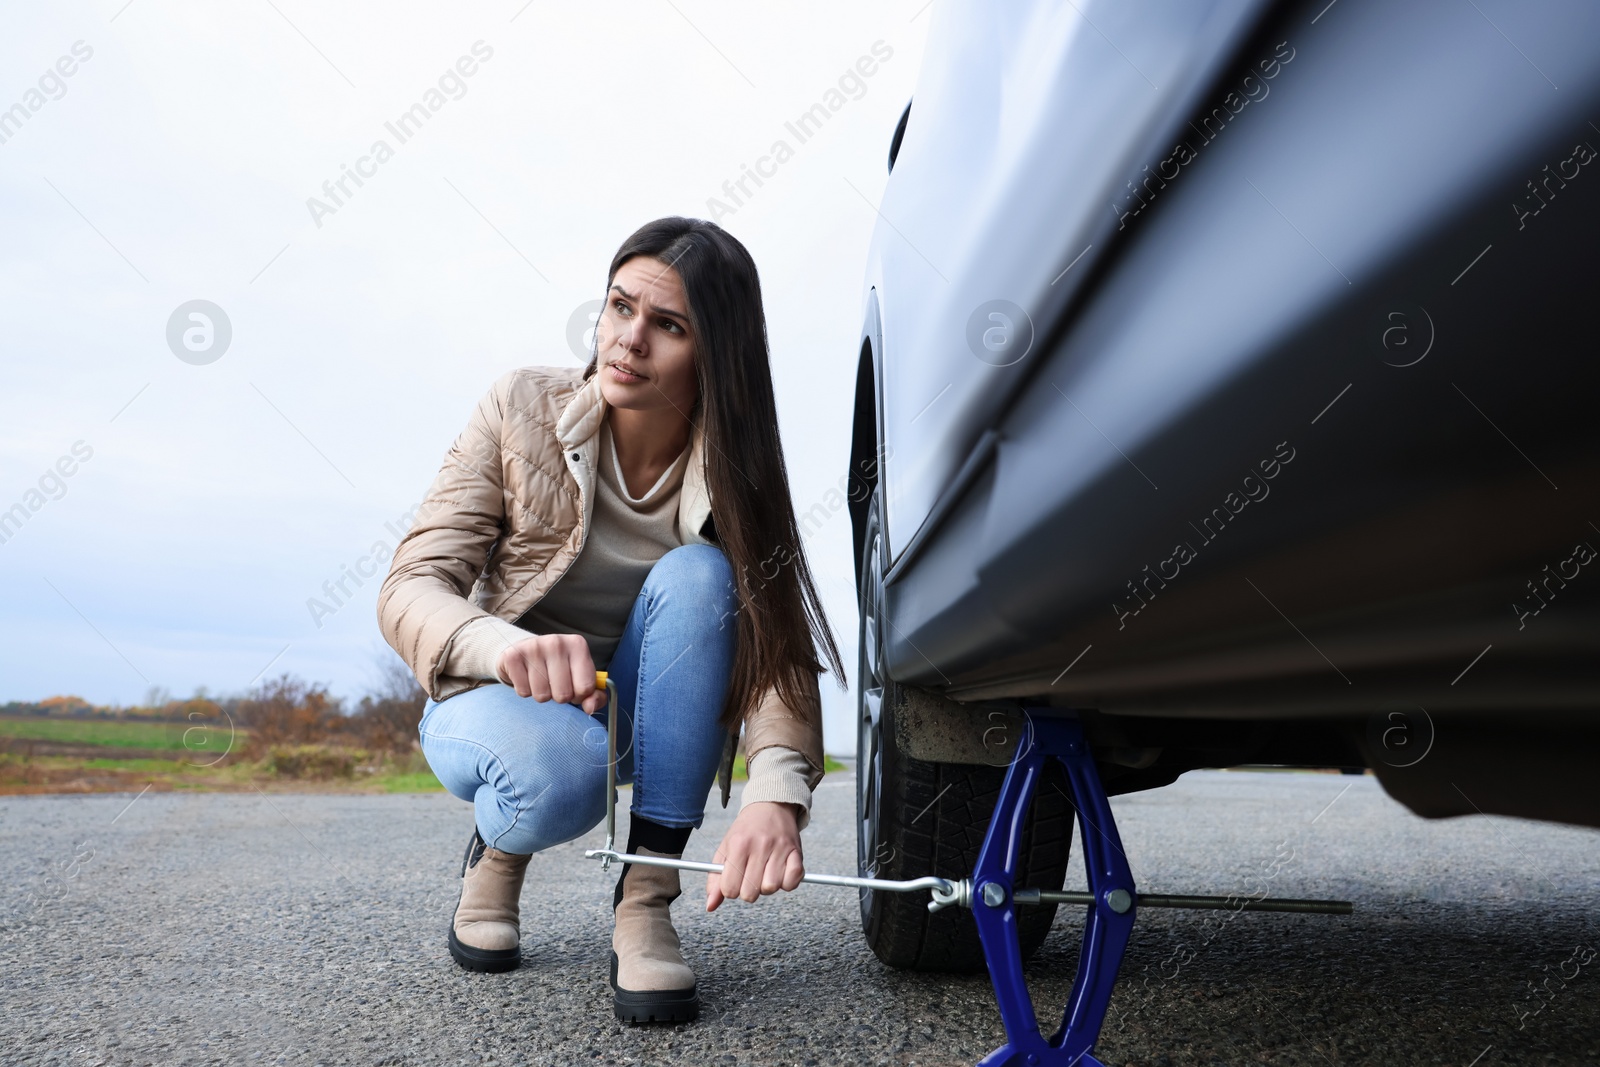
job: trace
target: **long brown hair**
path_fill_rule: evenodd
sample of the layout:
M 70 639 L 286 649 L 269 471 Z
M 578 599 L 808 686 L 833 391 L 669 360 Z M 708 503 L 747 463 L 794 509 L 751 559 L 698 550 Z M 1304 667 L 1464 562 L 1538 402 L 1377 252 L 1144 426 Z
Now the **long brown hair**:
M 795 714 L 811 714 L 801 671 L 822 672 L 815 644 L 827 651 L 828 665 L 843 684 L 843 667 L 800 543 L 780 439 L 758 271 L 747 249 L 715 222 L 673 215 L 646 223 L 625 240 L 609 265 L 607 294 L 619 268 L 632 257 L 650 257 L 674 267 L 682 281 L 695 342 L 695 366 L 699 396 L 694 409 L 705 439 L 704 462 L 716 539 L 732 564 L 739 602 L 736 652 L 721 722 L 735 731 L 770 687 Z M 598 369 L 598 340 L 582 378 L 588 380 Z

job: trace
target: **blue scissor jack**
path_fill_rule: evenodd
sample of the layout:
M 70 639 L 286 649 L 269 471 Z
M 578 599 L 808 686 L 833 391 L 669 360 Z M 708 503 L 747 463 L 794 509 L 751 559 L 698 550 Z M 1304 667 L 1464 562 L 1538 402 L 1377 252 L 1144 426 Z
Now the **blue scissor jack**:
M 1136 914 L 1137 893 L 1105 792 L 1076 718 L 1048 709 L 1028 709 L 1029 730 L 1019 742 L 1019 755 L 1009 764 L 974 871 L 972 907 L 1008 1041 L 982 1061 L 980 1067 L 1071 1065 L 1094 1067 L 1101 1062 L 1089 1054 L 1098 1037 Z M 1048 759 L 1057 759 L 1064 765 L 1078 821 L 1088 887 L 1088 905 L 1076 975 L 1060 1029 L 1047 1040 L 1040 1031 L 1023 974 L 1017 919 L 1018 904 L 1040 904 L 1041 890 L 1017 889 L 1015 878 L 1022 836 L 1032 797 Z
M 1025 708 L 1028 728 L 1006 773 L 971 881 L 958 885 L 954 902 L 972 908 L 1008 1042 L 984 1058 L 978 1067 L 1104 1067 L 1091 1053 L 1098 1038 L 1139 906 L 1191 909 L 1281 911 L 1350 914 L 1353 905 L 1346 901 L 1140 894 L 1136 889 L 1104 787 L 1075 713 L 1048 707 Z M 1015 874 L 1027 812 L 1046 763 L 1058 759 L 1065 768 L 1079 827 L 1089 892 L 1057 892 L 1015 887 Z M 1087 905 L 1077 972 L 1060 1028 L 1046 1040 L 1039 1028 L 1023 974 L 1016 907 L 1053 902 Z

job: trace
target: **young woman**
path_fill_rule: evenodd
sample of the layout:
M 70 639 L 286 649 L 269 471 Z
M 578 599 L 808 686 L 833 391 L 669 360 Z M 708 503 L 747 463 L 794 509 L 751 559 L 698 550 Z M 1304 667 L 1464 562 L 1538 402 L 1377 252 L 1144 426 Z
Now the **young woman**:
M 707 908 L 795 888 L 804 874 L 800 838 L 822 768 L 817 642 L 841 680 L 842 666 L 800 545 L 780 444 L 758 274 L 747 249 L 713 222 L 669 216 L 647 224 L 627 239 L 612 260 L 592 361 L 584 368 L 524 367 L 499 378 L 453 445 L 395 556 L 378 598 L 380 629 L 429 694 L 419 731 L 425 757 L 446 788 L 475 807 L 448 944 L 455 961 L 471 971 L 504 971 L 520 964 L 519 895 L 530 854 L 588 833 L 604 817 L 607 758 L 603 692 L 595 687 L 595 670 L 609 670 L 619 703 L 618 780 L 633 784 L 627 852 L 681 857 L 717 776 L 726 807 L 735 739 L 743 728 L 749 778 L 735 822 L 712 856 L 725 870 L 706 879 Z M 615 889 L 611 968 L 615 1012 L 623 1021 L 686 1021 L 698 1011 L 694 974 L 684 961 L 668 908 L 682 891 L 676 869 L 624 865 Z

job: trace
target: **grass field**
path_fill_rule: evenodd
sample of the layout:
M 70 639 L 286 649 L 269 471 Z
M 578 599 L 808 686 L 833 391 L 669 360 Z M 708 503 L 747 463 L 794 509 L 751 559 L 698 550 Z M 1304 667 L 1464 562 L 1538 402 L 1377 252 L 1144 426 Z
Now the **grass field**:
M 116 748 L 190 750 L 204 746 L 212 734 L 227 736 L 227 725 L 166 722 L 136 722 L 86 719 L 82 720 L 20 717 L 16 718 L 0 718 L 0 737 L 61 743 L 95 745 Z
M 0 717 L 0 794 L 105 792 L 143 789 L 237 791 L 263 788 L 371 792 L 413 792 L 442 790 L 420 754 L 374 756 L 330 748 L 342 758 L 323 762 L 343 769 L 343 773 L 300 776 L 284 773 L 273 759 L 247 760 L 240 755 L 246 733 L 224 722 L 150 722 L 30 717 Z
M 153 790 L 248 791 L 255 789 L 403 793 L 443 790 L 421 754 L 368 756 L 339 749 L 309 749 L 313 755 L 338 754 L 340 759 L 320 761 L 321 766 L 343 766 L 345 772 L 303 777 L 281 772 L 278 767 L 315 764 L 319 761 L 245 760 L 238 755 L 244 732 L 208 723 L 199 724 L 0 717 L 0 794 L 111 792 Z M 747 775 L 742 755 L 735 760 L 734 779 L 743 781 Z M 840 762 L 826 758 L 827 772 L 846 769 Z

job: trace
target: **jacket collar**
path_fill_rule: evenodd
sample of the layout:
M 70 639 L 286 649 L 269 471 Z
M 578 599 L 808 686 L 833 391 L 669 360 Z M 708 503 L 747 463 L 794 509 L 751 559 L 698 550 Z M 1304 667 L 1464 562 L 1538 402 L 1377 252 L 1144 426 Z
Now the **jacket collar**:
M 586 380 L 581 380 L 581 369 L 575 372 L 577 389 L 562 409 L 556 423 L 555 433 L 565 452 L 577 452 L 584 458 L 578 472 L 584 501 L 584 521 L 586 530 L 591 521 L 598 456 L 599 432 L 609 406 L 603 396 L 598 372 Z M 710 543 L 700 532 L 711 512 L 709 492 L 704 475 L 704 435 L 698 418 L 692 424 L 689 458 L 680 494 L 678 509 L 679 528 L 687 543 Z
M 576 449 L 598 433 L 608 407 L 601 392 L 598 372 L 586 381 L 577 376 L 581 374 L 581 369 L 574 372 L 575 392 L 562 409 L 556 424 L 556 434 L 563 448 L 567 450 Z

